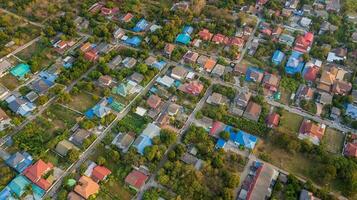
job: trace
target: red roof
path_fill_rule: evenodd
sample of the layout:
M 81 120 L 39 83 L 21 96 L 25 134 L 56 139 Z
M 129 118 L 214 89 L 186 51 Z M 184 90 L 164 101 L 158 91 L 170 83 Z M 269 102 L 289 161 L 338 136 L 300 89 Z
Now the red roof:
M 104 15 L 110 15 L 115 14 L 120 10 L 117 8 L 110 8 L 102 7 L 101 9 L 101 13 Z
M 299 51 L 303 53 L 307 52 L 307 50 L 312 44 L 314 36 L 313 33 L 310 32 L 306 33 L 303 37 L 302 35 L 298 36 L 295 42 L 295 45 L 294 50 Z
M 319 68 L 317 67 L 312 67 L 308 68 L 308 69 L 304 75 L 304 79 L 310 81 L 315 81 L 315 80 L 317 76 L 318 71 L 319 73 Z
M 238 46 L 239 47 L 243 47 L 244 45 L 244 40 L 242 38 L 234 37 L 232 39 L 231 37 L 229 44 L 230 42 L 230 45 Z
M 84 56 L 86 60 L 90 61 L 94 61 L 98 59 L 98 56 L 96 52 L 92 50 L 88 51 L 87 51 Z
M 307 32 L 304 37 L 306 41 L 310 43 L 310 45 L 313 41 L 314 37 L 313 33 L 309 32 Z
M 39 159 L 36 163 L 26 169 L 25 168 L 24 175 L 30 180 L 41 188 L 45 190 L 47 190 L 51 185 L 51 183 L 45 179 L 44 179 L 41 177 L 47 174 L 53 167 L 52 163 L 45 163 L 44 161 L 40 160 Z
M 357 157 L 357 143 L 348 143 L 345 148 L 344 153 L 346 156 Z
M 261 31 L 261 32 L 269 36 L 272 34 L 272 30 L 268 28 L 264 29 Z
M 130 22 L 132 20 L 133 16 L 131 13 L 127 13 L 122 19 L 122 21 L 126 22 Z
M 313 137 L 317 137 L 320 141 L 321 140 L 324 134 L 325 130 L 321 125 L 315 124 L 315 123 L 308 120 L 304 120 L 299 130 L 299 133 L 304 134 L 306 134 Z
M 228 39 L 225 35 L 219 34 L 217 34 L 213 36 L 212 41 L 213 42 L 219 44 L 225 43 L 223 44 L 225 44 L 229 42 L 229 37 Z
M 210 133 L 208 133 L 212 136 L 218 136 L 219 133 L 224 130 L 225 124 L 219 121 L 214 121 L 216 122 L 213 122 L 211 130 L 210 128 Z
M 105 167 L 103 166 L 97 166 L 93 168 L 92 175 L 91 175 L 93 179 L 94 180 L 98 182 L 99 181 L 100 181 L 104 180 L 107 176 L 111 174 L 111 171 Z
M 277 127 L 279 123 L 280 117 L 280 115 L 276 113 L 273 113 L 269 115 L 268 116 L 266 120 L 267 125 L 273 127 Z
M 128 174 L 129 175 L 125 178 L 125 182 L 134 188 L 138 190 L 143 186 L 148 178 L 148 176 L 141 172 L 137 170 L 133 170 L 132 172 Z
M 199 36 L 202 40 L 207 40 L 205 41 L 211 40 L 211 39 L 213 36 L 213 34 L 208 31 L 210 30 L 206 29 L 201 30 L 198 34 Z
M 161 98 L 159 96 L 155 95 L 152 95 L 148 98 L 147 103 L 151 108 L 155 109 L 159 106 L 161 102 Z
M 191 82 L 188 84 L 187 84 L 185 88 L 187 93 L 189 93 L 193 95 L 197 95 L 201 93 L 203 89 L 204 86 L 200 83 L 197 81 L 193 81 Z

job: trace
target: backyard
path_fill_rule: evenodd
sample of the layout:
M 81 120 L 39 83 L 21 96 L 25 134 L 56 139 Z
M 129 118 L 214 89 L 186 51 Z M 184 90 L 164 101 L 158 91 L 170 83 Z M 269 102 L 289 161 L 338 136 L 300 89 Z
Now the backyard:
M 277 129 L 279 132 L 284 133 L 289 133 L 294 134 L 298 133 L 299 129 L 300 126 L 303 119 L 303 117 L 293 113 L 283 110 L 282 113 L 282 115 L 280 119 L 280 123 L 278 128 Z
M 99 100 L 100 99 L 95 99 L 95 96 L 85 92 L 81 92 L 79 93 L 71 96 L 71 101 L 66 105 L 73 109 L 83 113 L 84 112 L 95 105 Z
M 344 134 L 336 130 L 331 128 L 327 128 L 323 139 L 323 143 L 326 144 L 326 147 L 329 152 L 338 154 L 342 152 L 342 148 L 344 140 Z
M 43 116 L 54 124 L 55 128 L 60 129 L 69 129 L 75 125 L 80 119 L 80 117 L 82 116 L 77 113 L 66 108 L 59 104 L 53 104 L 44 112 Z

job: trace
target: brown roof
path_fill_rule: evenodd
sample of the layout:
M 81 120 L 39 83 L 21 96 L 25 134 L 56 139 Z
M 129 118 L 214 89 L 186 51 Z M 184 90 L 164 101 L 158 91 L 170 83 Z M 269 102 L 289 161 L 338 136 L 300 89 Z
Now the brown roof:
M 249 119 L 256 121 L 258 120 L 261 112 L 261 106 L 258 104 L 254 102 L 250 101 L 248 104 L 248 105 L 244 113 L 244 116 Z
M 8 116 L 0 107 L 0 121 L 6 120 L 10 118 Z
M 180 66 L 177 66 L 172 69 L 172 74 L 173 74 L 179 77 L 184 78 L 187 74 L 188 73 L 186 69 L 184 67 Z
M 111 76 L 107 75 L 102 75 L 104 76 L 100 76 L 98 81 L 102 84 L 105 85 L 109 85 L 112 81 L 113 80 Z
M 268 126 L 272 126 L 274 127 L 278 126 L 280 118 L 280 115 L 276 113 L 272 113 L 270 114 L 269 114 L 266 120 L 266 122 Z
M 216 63 L 216 60 L 210 58 L 208 59 L 207 59 L 204 65 L 205 66 L 203 66 L 206 71 L 212 71 L 212 70 L 214 67 Z
M 167 43 L 165 46 L 165 53 L 170 54 L 171 56 L 171 54 L 174 50 L 175 49 L 175 45 L 173 44 Z
M 332 88 L 332 92 L 337 94 L 344 95 L 345 95 L 350 92 L 352 88 L 352 84 L 348 82 L 337 80 L 336 80 L 333 85 Z
M 325 130 L 325 128 L 318 124 L 316 124 L 313 122 L 309 120 L 304 120 L 301 125 L 299 131 L 299 133 L 303 134 L 307 134 L 311 136 L 315 136 L 321 140 L 324 134 Z
M 161 98 L 159 96 L 155 95 L 152 95 L 148 98 L 147 103 L 151 108 L 156 109 L 159 105 L 161 102 Z
M 74 191 L 86 199 L 88 199 L 91 195 L 96 194 L 99 192 L 99 185 L 90 178 L 86 176 L 82 176 L 79 180 L 79 181 L 78 185 L 75 186 Z
M 242 74 L 246 74 L 246 73 L 248 66 L 244 64 L 236 64 L 234 68 L 234 71 Z

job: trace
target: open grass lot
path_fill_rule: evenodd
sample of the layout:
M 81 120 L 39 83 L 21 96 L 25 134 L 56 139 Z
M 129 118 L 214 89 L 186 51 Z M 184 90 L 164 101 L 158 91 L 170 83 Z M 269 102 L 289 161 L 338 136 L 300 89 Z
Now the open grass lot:
M 81 115 L 62 106 L 58 104 L 53 104 L 44 112 L 43 116 L 52 122 L 55 127 L 58 128 L 65 129 L 65 128 L 69 129 L 75 125 L 79 120 L 80 122 Z
M 326 144 L 326 147 L 329 152 L 338 154 L 342 152 L 342 148 L 344 140 L 344 134 L 336 130 L 331 128 L 327 128 L 323 139 L 323 143 Z
M 82 112 L 84 112 L 96 104 L 99 99 L 98 100 L 92 97 L 94 97 L 94 96 L 85 92 L 80 92 L 80 93 L 76 95 L 72 95 L 72 100 L 68 103 L 67 107 L 68 106 L 73 109 Z
M 303 119 L 304 118 L 300 116 L 289 112 L 284 110 L 282 113 L 281 119 L 280 120 L 280 124 L 277 130 L 282 133 L 289 133 L 296 134 L 299 130 L 299 128 Z
M 40 35 L 40 29 L 37 27 L 30 24 L 29 24 L 23 20 L 16 18 L 13 16 L 0 11 L 0 25 L 4 31 L 2 33 L 0 40 L 0 57 L 2 57 L 6 55 L 20 46 L 30 41 Z M 13 43 L 15 44 L 7 46 L 5 45 L 12 41 L 15 42 Z M 11 1 L 4 0 L 10 3 Z M 1 3 L 3 0 L 1 0 L 0 5 L 1 7 Z
M 13 90 L 22 84 L 21 83 L 21 82 L 15 77 L 9 73 L 4 76 L 0 78 L 0 83 L 7 88 L 12 91 Z
M 285 104 L 285 105 L 289 105 L 290 104 L 290 100 L 291 94 L 290 92 L 281 87 L 279 89 L 281 93 L 281 98 L 279 102 Z
M 149 122 L 149 120 L 134 113 L 133 113 L 126 115 L 118 124 L 118 128 L 120 132 L 127 132 L 132 131 L 138 134 L 141 133 Z

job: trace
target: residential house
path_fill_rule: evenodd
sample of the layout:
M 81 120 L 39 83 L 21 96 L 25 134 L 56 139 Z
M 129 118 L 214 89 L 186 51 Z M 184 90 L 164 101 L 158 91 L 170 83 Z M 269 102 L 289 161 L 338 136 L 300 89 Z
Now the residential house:
M 197 60 L 199 56 L 199 54 L 195 52 L 189 51 L 183 56 L 183 58 L 184 62 L 189 64 L 193 64 L 196 63 Z
M 140 84 L 144 79 L 144 75 L 141 74 L 137 72 L 135 72 L 129 77 L 129 81 L 130 80 L 138 84 Z
M 103 181 L 112 173 L 109 169 L 103 166 L 98 166 L 98 165 L 94 167 L 92 172 L 91 177 L 94 181 L 98 183 L 98 182 Z
M 94 62 L 99 59 L 99 57 L 98 53 L 94 50 L 90 50 L 86 52 L 85 51 L 84 57 L 85 59 L 91 62 Z
M 129 68 L 131 68 L 135 66 L 137 62 L 138 61 L 134 58 L 130 57 L 126 57 L 123 61 L 122 64 L 123 62 L 124 67 Z
M 292 36 L 287 34 L 281 34 L 279 38 L 279 42 L 287 45 L 288 46 L 292 46 L 295 40 L 296 39 Z
M 200 38 L 201 39 L 205 41 L 210 41 L 212 39 L 213 35 L 214 34 L 210 33 L 208 29 L 202 29 L 198 34 Z
M 174 50 L 176 46 L 173 44 L 167 43 L 165 46 L 164 51 L 165 55 L 168 55 L 166 56 L 171 57 L 171 55 Z
M 113 103 L 113 99 L 112 97 L 106 98 L 102 98 L 96 105 L 85 112 L 85 116 L 89 119 L 93 119 L 95 116 L 99 118 L 102 118 L 109 114 L 111 111 L 111 110 L 108 106 Z
M 90 138 L 88 137 L 92 135 L 92 133 L 91 132 L 84 129 L 80 129 L 70 137 L 69 140 L 74 143 L 74 144 L 78 146 L 82 146 L 83 143 L 85 139 Z
M 0 107 L 0 131 L 2 131 L 11 125 L 11 119 Z
M 159 127 L 152 123 L 149 123 L 145 129 L 143 131 L 141 135 L 149 137 L 150 139 L 154 139 L 153 138 L 160 135 L 160 129 L 161 131 L 160 127 Z
M 113 33 L 114 38 L 116 39 L 120 39 L 125 35 L 125 31 L 121 28 L 117 28 Z
M 191 81 L 191 82 L 180 85 L 178 89 L 183 92 L 189 94 L 196 96 L 200 94 L 202 91 L 204 87 L 200 82 L 196 81 Z
M 62 156 L 66 156 L 69 151 L 73 149 L 74 150 L 79 150 L 76 146 L 67 140 L 63 140 L 59 142 L 56 146 L 55 151 Z
M 135 26 L 132 30 L 135 32 L 140 32 L 144 31 L 148 28 L 149 24 L 148 21 L 144 20 L 146 19 L 142 19 L 138 21 Z
M 340 80 L 337 80 L 333 83 L 331 92 L 335 94 L 342 95 L 346 95 L 350 92 L 352 88 L 352 84 L 351 83 Z
M 216 105 L 221 105 L 225 104 L 223 95 L 219 93 L 213 93 L 207 98 L 206 102 L 209 104 Z
M 138 170 L 134 169 L 133 171 L 129 173 L 125 179 L 125 183 L 129 185 L 129 187 L 130 187 L 135 190 L 138 191 L 144 186 L 146 181 L 147 181 L 149 177 L 144 173 Z
M 226 68 L 224 65 L 218 64 L 214 67 L 214 68 L 211 73 L 213 75 L 211 76 L 215 76 L 219 77 L 223 76 Z
M 130 22 L 134 16 L 132 15 L 134 14 L 128 13 L 124 15 L 121 19 L 121 21 L 122 21 L 126 23 Z
M 156 81 L 158 83 L 161 85 L 166 86 L 164 87 L 170 88 L 172 85 L 173 87 L 173 85 L 175 81 L 174 79 L 166 75 L 162 76 L 164 77 L 158 77 Z
M 21 173 L 32 164 L 33 160 L 32 156 L 26 152 L 17 152 L 13 154 L 9 156 L 9 158 L 5 160 L 5 163 L 9 166 L 14 169 L 19 173 Z
M 235 47 L 241 48 L 243 47 L 245 43 L 244 39 L 236 37 L 232 37 L 231 40 L 230 38 L 228 44 L 232 46 L 237 46 Z
M 22 116 L 27 116 L 36 108 L 35 105 L 21 98 L 15 97 L 16 96 L 11 96 L 7 98 L 6 101 L 8 104 L 9 109 L 14 112 L 14 113 L 19 114 Z
M 144 153 L 144 149 L 147 147 L 152 145 L 152 141 L 151 138 L 145 135 L 139 135 L 141 136 L 137 137 L 133 144 L 133 147 L 137 149 L 137 152 L 141 154 L 142 156 Z
M 153 109 L 157 109 L 161 103 L 161 98 L 158 96 L 154 94 L 153 94 L 146 100 L 148 101 L 146 101 L 149 107 Z
M 174 116 L 178 114 L 180 110 L 181 108 L 182 110 L 182 106 L 179 105 L 175 103 L 171 103 L 168 108 L 167 111 L 169 115 L 170 116 Z
M 276 127 L 279 125 L 280 117 L 280 115 L 274 112 L 274 113 L 269 114 L 266 119 L 266 122 L 267 126 L 271 128 Z
M 247 106 L 251 96 L 251 94 L 248 90 L 248 92 L 243 92 L 243 91 L 239 93 L 237 97 L 237 105 L 238 105 L 244 108 Z
M 335 49 L 334 49 L 330 52 L 328 53 L 327 60 L 328 62 L 341 61 L 346 60 L 347 58 L 347 52 L 348 54 L 347 48 L 337 48 Z
M 355 120 L 357 119 L 357 106 L 356 106 L 352 104 L 347 104 L 346 110 L 345 114 Z
M 315 82 L 315 81 L 317 77 L 317 75 L 320 69 L 319 67 L 314 66 L 308 67 L 305 63 L 305 67 L 303 71 L 303 76 L 306 81 Z
M 139 47 L 139 45 L 140 45 L 142 41 L 141 37 L 138 36 L 134 36 L 130 37 L 125 36 L 121 38 L 123 39 L 121 40 L 124 40 L 124 43 L 129 46 L 134 47 Z
M 265 73 L 264 77 L 262 82 L 264 87 L 270 91 L 272 92 L 276 92 L 278 91 L 278 87 L 280 80 L 280 78 L 276 75 L 268 73 Z
M 254 38 L 249 48 L 248 55 L 253 56 L 256 52 L 259 46 L 259 39 L 255 38 Z M 238 52 L 237 59 L 241 56 L 240 55 Z
M 105 86 L 106 87 L 110 86 L 113 82 L 113 78 L 111 76 L 107 75 L 103 75 L 99 77 L 98 82 L 101 86 Z
M 239 74 L 241 75 L 245 75 L 247 71 L 248 67 L 247 65 L 243 64 L 235 64 L 234 70 L 233 70 L 234 72 Z
M 251 101 L 248 104 L 248 105 L 245 111 L 244 112 L 243 117 L 245 117 L 246 118 L 257 122 L 260 116 L 261 112 L 262 109 L 260 105 Z
M 272 62 L 276 65 L 280 65 L 283 60 L 285 57 L 285 55 L 282 51 L 276 50 L 273 55 L 272 60 Z
M 352 36 L 352 41 L 356 43 L 357 43 L 357 31 L 356 31 L 352 34 L 351 38 Z
M 0 100 L 3 100 L 10 94 L 8 89 L 4 86 L 1 84 L 0 85 Z
M 313 197 L 313 193 L 308 191 L 304 189 L 302 189 L 300 193 L 299 200 L 322 200 L 318 198 L 314 196 Z
M 226 126 L 225 124 L 219 121 L 214 121 L 212 124 L 211 122 L 212 126 L 209 132 L 209 135 L 214 137 L 219 138 L 220 136 L 219 134 L 223 131 L 225 130 Z M 220 146 L 223 148 L 223 145 Z
M 127 152 L 130 147 L 133 143 L 135 139 L 135 133 L 131 132 L 127 133 L 120 133 L 116 136 L 112 142 L 112 144 L 116 146 L 125 153 L 126 152 Z
M 135 82 L 131 80 L 128 80 L 128 81 L 121 83 L 117 86 L 112 89 L 112 93 L 115 94 L 117 94 L 123 97 L 126 97 L 133 94 L 138 93 L 144 88 Z
M 322 72 L 321 75 L 320 80 L 319 78 L 317 88 L 324 91 L 329 92 L 330 92 L 332 86 L 335 80 L 335 75 L 331 72 L 326 70 Z
M 324 92 L 319 92 L 316 99 L 317 101 L 318 102 L 322 104 L 323 105 L 327 105 L 332 104 L 332 101 L 333 97 L 330 93 Z
M 67 200 L 85 200 L 83 197 L 76 193 L 72 191 L 70 192 L 69 192 L 67 196 Z
M 53 168 L 53 164 L 51 163 L 45 163 L 44 161 L 40 160 L 37 161 L 37 162 L 24 170 L 24 176 L 25 176 L 35 184 L 41 188 L 41 189 L 46 190 L 50 187 L 52 183 L 50 179 L 51 178 L 45 178 L 45 177 Z
M 307 86 L 302 86 L 304 87 L 300 90 L 302 91 L 300 92 L 298 97 L 301 99 L 308 100 L 306 101 L 311 100 L 312 100 L 314 95 L 314 91 L 311 87 Z
M 283 28 L 281 26 L 277 26 L 273 29 L 272 34 L 272 36 L 276 38 L 279 38 L 283 31 Z
M 216 44 L 228 44 L 229 42 L 229 38 L 224 35 L 220 34 L 215 34 L 212 39 L 212 42 Z
M 345 156 L 357 158 L 357 142 L 349 142 L 345 145 L 343 153 Z
M 305 53 L 309 51 L 312 45 L 314 37 L 313 33 L 309 32 L 308 32 L 303 36 L 301 35 L 297 37 L 297 38 L 295 42 L 294 50 L 297 51 L 302 52 L 300 53 Z
M 40 96 L 34 91 L 33 91 L 29 92 L 29 93 L 25 95 L 25 99 L 32 103 L 36 101 L 35 100 Z
M 287 0 L 285 3 L 285 8 L 292 9 L 296 9 L 298 5 L 300 0 Z
M 352 97 L 353 103 L 356 103 L 357 105 L 357 90 L 352 90 Z
M 216 60 L 212 59 L 213 58 L 209 58 L 204 62 L 203 67 L 207 72 L 211 72 L 214 67 L 216 64 Z
M 188 72 L 189 71 L 185 68 L 181 66 L 177 66 L 173 68 L 171 72 L 171 77 L 178 80 L 182 80 L 187 76 Z
M 251 150 L 253 150 L 258 140 L 258 138 L 241 130 L 237 131 L 230 126 L 226 126 L 224 131 L 226 131 L 230 134 L 230 138 L 229 140 L 235 144 Z
M 302 17 L 300 20 L 300 22 L 299 22 L 301 26 L 305 28 L 309 28 L 312 22 L 312 20 L 311 19 L 306 17 Z
M 74 187 L 74 191 L 81 196 L 86 199 L 87 199 L 92 196 L 97 194 L 98 192 L 99 194 L 99 189 L 100 189 L 99 185 L 90 178 L 86 176 L 82 176 L 79 180 L 77 185 Z
M 297 51 L 293 51 L 286 64 L 285 69 L 286 73 L 292 75 L 296 74 L 297 73 L 301 73 L 304 66 L 304 63 L 302 57 L 303 54 L 302 53 Z
M 302 123 L 299 130 L 299 134 L 298 138 L 301 139 L 307 139 L 311 141 L 314 144 L 318 145 L 322 139 L 323 136 L 325 132 L 326 126 L 323 124 L 317 124 L 309 120 L 305 119 Z
M 182 161 L 187 164 L 189 165 L 193 165 L 196 170 L 200 170 L 203 164 L 203 161 L 199 159 L 193 155 L 189 153 L 186 152 L 181 158 L 181 162 Z
M 334 120 L 338 120 L 341 115 L 341 110 L 340 109 L 336 107 L 332 107 L 330 115 L 330 119 L 331 118 Z
M 260 69 L 255 67 L 249 67 L 246 73 L 246 78 L 245 80 L 249 82 L 252 81 L 258 83 L 260 83 L 262 80 L 264 75 L 263 70 Z
M 340 0 L 326 0 L 326 8 L 324 8 L 328 11 L 337 12 L 337 14 L 340 10 L 341 8 Z

